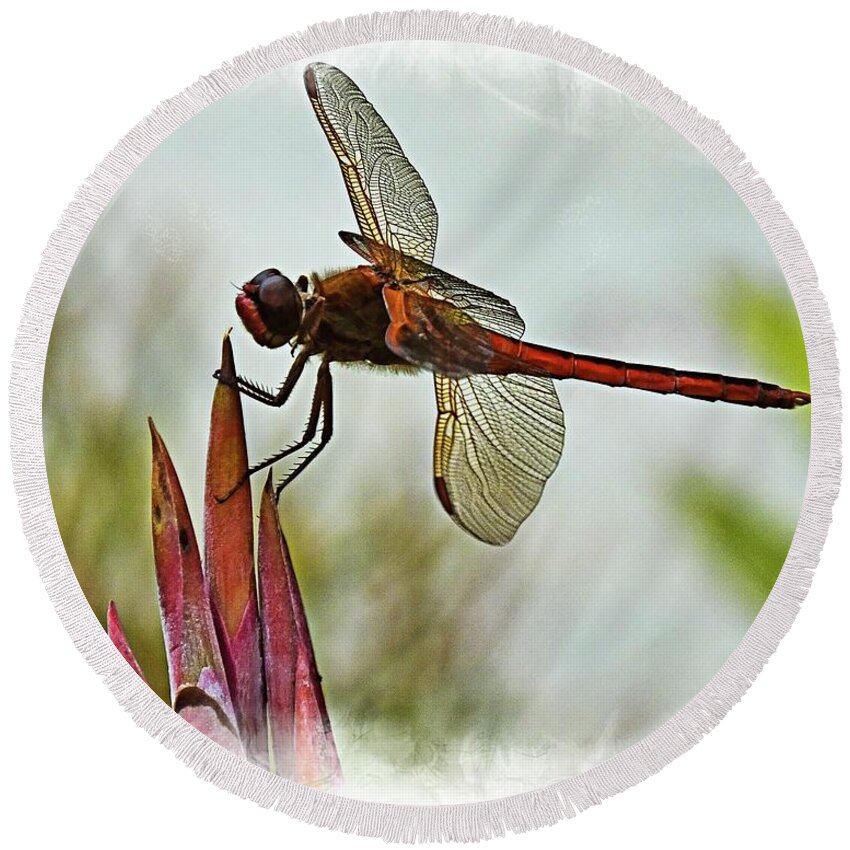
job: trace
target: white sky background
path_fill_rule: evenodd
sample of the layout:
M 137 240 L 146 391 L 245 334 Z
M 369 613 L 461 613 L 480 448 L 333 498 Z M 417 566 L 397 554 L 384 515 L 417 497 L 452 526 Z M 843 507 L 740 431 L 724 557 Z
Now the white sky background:
M 528 339 L 578 352 L 773 380 L 724 329 L 712 304 L 717 286 L 728 286 L 734 271 L 781 292 L 786 286 L 766 242 L 737 196 L 701 156 L 667 126 L 610 88 L 543 60 L 490 48 L 429 43 L 349 49 L 320 56 L 350 73 L 383 116 L 426 181 L 441 216 L 435 264 L 513 300 L 526 322 Z M 558 386 L 567 421 L 566 452 L 537 509 L 508 547 L 494 550 L 455 531 L 454 562 L 445 566 L 447 598 L 453 572 L 488 564 L 504 595 L 518 582 L 527 594 L 494 663 L 527 695 L 522 722 L 537 748 L 508 747 L 503 764 L 483 771 L 470 746 L 454 785 L 370 762 L 369 746 L 341 742 L 344 757 L 373 780 L 352 794 L 383 799 L 453 802 L 522 791 L 588 766 L 610 754 L 610 740 L 639 737 L 693 696 L 737 645 L 749 623 L 733 598 L 718 585 L 687 530 L 676 528 L 664 484 L 686 464 L 729 473 L 769 504 L 794 518 L 802 498 L 807 463 L 788 415 L 566 382 Z M 66 291 L 66 306 L 93 302 L 89 274 L 97 258 L 99 282 L 87 352 L 105 395 L 123 388 L 134 353 L 126 342 L 140 315 L 137 282 L 147 280 L 151 258 L 194 282 L 183 288 L 163 280 L 172 309 L 171 317 L 151 316 L 151 368 L 139 392 L 170 445 L 195 517 L 199 519 L 204 436 L 221 333 L 236 322 L 231 288 L 271 265 L 292 276 L 358 262 L 335 233 L 355 226 L 336 164 L 306 100 L 299 65 L 277 72 L 209 108 L 166 142 L 143 164 L 98 224 Z M 337 368 L 335 440 L 286 497 L 307 503 L 328 523 L 357 523 L 355 498 L 384 502 L 389 525 L 451 526 L 432 493 L 430 457 L 434 410 L 430 377 L 403 378 Z M 250 452 L 258 458 L 291 440 L 306 417 L 310 388 L 307 380 L 284 414 L 246 403 Z M 289 364 L 288 353 L 260 350 L 238 326 L 233 336 L 240 372 L 269 383 L 279 383 Z

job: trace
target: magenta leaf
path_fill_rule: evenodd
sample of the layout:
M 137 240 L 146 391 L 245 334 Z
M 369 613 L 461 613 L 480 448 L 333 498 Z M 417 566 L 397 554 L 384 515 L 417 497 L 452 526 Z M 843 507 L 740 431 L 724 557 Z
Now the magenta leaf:
M 143 681 L 147 682 L 127 639 L 114 601 L 110 600 L 107 610 L 107 633 L 112 642 L 127 662 Z
M 278 511 L 270 473 L 262 495 L 260 511 L 258 542 L 258 572 L 260 591 L 264 657 L 268 704 L 268 720 L 275 771 L 282 776 L 294 778 L 295 681 L 298 653 L 296 628 L 289 586 L 289 554 L 279 527 Z
M 228 381 L 236 376 L 229 333 L 223 340 L 220 375 L 222 379 L 216 387 L 212 404 L 207 461 L 204 509 L 205 565 L 209 583 L 210 603 L 241 739 L 252 761 L 268 766 L 268 753 L 264 685 L 253 549 L 254 522 L 250 483 L 247 477 L 248 461 L 240 394 Z M 235 492 L 229 492 L 242 479 L 242 483 Z
M 317 787 L 337 787 L 342 781 L 341 768 L 321 686 L 301 597 L 288 548 L 281 528 L 271 475 L 263 491 L 260 514 L 258 564 L 270 734 L 277 772 L 303 783 Z
M 209 700 L 204 705 L 206 717 L 211 703 L 216 703 L 231 727 L 235 727 L 234 712 L 210 609 L 207 582 L 202 570 L 197 542 L 182 489 L 166 447 L 153 423 L 149 420 L 152 439 L 152 528 L 155 565 L 172 700 L 176 711 L 180 692 L 187 686 L 194 686 L 204 691 Z M 196 716 L 197 712 L 189 712 L 189 718 Z

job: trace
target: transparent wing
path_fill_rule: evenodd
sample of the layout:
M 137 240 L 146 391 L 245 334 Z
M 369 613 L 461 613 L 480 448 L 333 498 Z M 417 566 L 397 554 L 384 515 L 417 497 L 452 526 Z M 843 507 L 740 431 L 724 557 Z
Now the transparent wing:
M 552 380 L 544 377 L 512 374 L 505 376 L 478 374 L 458 379 L 436 374 L 435 384 L 438 412 L 434 448 L 434 471 L 436 488 L 445 509 L 460 526 L 481 541 L 501 546 L 511 540 L 519 527 L 537 505 L 547 480 L 559 463 L 564 439 L 564 422 L 562 410 Z
M 483 327 L 490 329 L 514 338 L 521 338 L 525 330 L 524 322 L 511 302 L 493 293 L 429 265 L 427 274 L 413 284 L 430 296 L 449 301 L 462 310 Z
M 411 257 L 430 263 L 433 257 L 438 225 L 437 211 L 421 176 L 408 160 L 395 136 L 355 83 L 338 68 L 322 63 L 308 65 L 304 76 L 307 92 L 319 122 L 338 161 L 360 231 L 366 237 Z

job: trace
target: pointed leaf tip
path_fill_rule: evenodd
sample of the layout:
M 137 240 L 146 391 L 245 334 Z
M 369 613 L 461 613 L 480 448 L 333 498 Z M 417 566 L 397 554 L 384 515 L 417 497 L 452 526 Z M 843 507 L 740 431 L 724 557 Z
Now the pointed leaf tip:
M 133 652 L 128 641 L 114 601 L 110 600 L 107 609 L 107 634 L 116 648 L 125 660 L 143 681 L 147 684 L 147 681 Z
M 274 494 L 273 467 L 269 469 L 263 489 L 263 499 L 270 498 L 274 503 Z
M 233 350 L 230 333 L 230 328 L 224 336 L 222 341 L 221 362 L 219 371 L 220 375 L 220 379 L 234 379 L 236 376 Z
M 164 442 L 156 426 L 152 417 L 148 417 L 147 421 L 151 438 L 153 451 L 155 457 L 165 451 Z

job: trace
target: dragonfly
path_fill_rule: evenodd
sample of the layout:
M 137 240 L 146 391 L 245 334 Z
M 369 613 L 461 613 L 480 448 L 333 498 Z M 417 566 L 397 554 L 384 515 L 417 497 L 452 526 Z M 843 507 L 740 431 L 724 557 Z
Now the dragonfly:
M 275 408 L 286 404 L 311 358 L 319 360 L 309 417 L 301 438 L 257 464 L 223 498 L 235 492 L 251 474 L 296 455 L 295 464 L 277 486 L 277 495 L 308 467 L 328 444 L 333 434 L 332 363 L 363 363 L 390 370 L 425 371 L 433 374 L 437 412 L 433 451 L 433 481 L 440 504 L 462 529 L 487 544 L 506 545 L 536 506 L 562 454 L 565 433 L 563 412 L 553 381 L 568 379 L 759 408 L 793 409 L 810 403 L 810 394 L 753 379 L 624 362 L 603 357 L 581 355 L 523 341 L 524 323 L 511 301 L 433 266 L 438 227 L 437 208 L 420 174 L 405 155 L 397 138 L 357 85 L 340 69 L 320 62 L 308 65 L 303 78 L 310 104 L 339 167 L 359 232 L 340 231 L 340 239 L 366 262 L 326 276 L 302 275 L 294 282 L 275 268 L 263 270 L 240 288 L 235 307 L 245 328 L 259 345 L 273 349 L 288 345 L 294 359 L 277 392 L 239 375 L 228 379 L 242 394 Z

